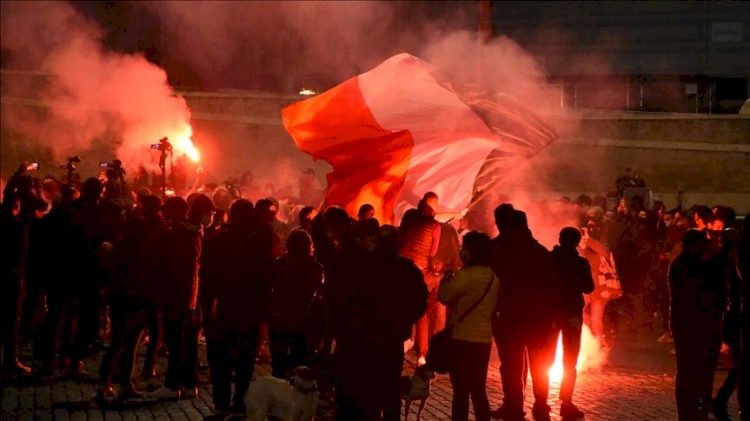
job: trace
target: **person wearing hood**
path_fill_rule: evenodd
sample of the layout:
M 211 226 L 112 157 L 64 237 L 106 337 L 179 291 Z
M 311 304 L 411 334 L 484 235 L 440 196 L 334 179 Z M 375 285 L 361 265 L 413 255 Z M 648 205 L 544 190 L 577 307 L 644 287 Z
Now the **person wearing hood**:
M 155 281 L 159 283 L 157 296 L 158 304 L 162 305 L 165 321 L 165 342 L 169 352 L 168 366 L 164 386 L 156 392 L 156 397 L 162 399 L 176 399 L 185 394 L 194 397 L 197 393 L 197 363 L 198 335 L 197 308 L 199 281 L 198 272 L 204 226 L 209 226 L 215 209 L 206 196 L 200 196 L 189 209 L 187 202 L 180 197 L 173 197 L 166 200 L 163 209 L 164 216 L 167 223 L 167 229 L 156 242 L 157 257 L 155 275 Z M 189 211 L 190 219 L 186 218 Z
M 419 203 L 416 210 L 407 211 L 404 216 L 400 228 L 401 240 L 400 254 L 413 261 L 422 272 L 425 280 L 432 279 L 429 274 L 440 272 L 441 268 L 437 268 L 437 256 L 439 249 L 442 227 L 440 223 L 434 219 L 438 205 L 438 196 L 432 192 L 427 192 Z M 429 343 L 429 316 L 424 316 L 416 325 L 414 339 L 417 344 L 419 356 L 417 365 L 424 365 Z M 435 282 L 431 282 L 427 289 L 434 291 L 439 285 Z M 437 302 L 433 301 L 432 309 L 427 312 L 433 312 Z
M 557 335 L 554 327 L 555 313 L 554 281 L 555 277 L 549 251 L 532 236 L 525 213 L 514 209 L 510 204 L 504 204 L 495 209 L 495 219 L 500 235 L 494 239 L 490 266 L 500 282 L 500 290 L 492 320 L 493 334 L 501 364 L 500 369 L 504 394 L 504 402 L 501 408 L 492 412 L 493 417 L 509 421 L 524 420 L 525 361 L 528 356 L 535 401 L 532 412 L 537 421 L 550 420 L 550 408 L 547 403 L 549 390 L 549 371 L 553 364 Z
M 561 230 L 559 237 L 559 244 L 555 246 L 551 253 L 551 257 L 556 272 L 558 305 L 556 327 L 562 332 L 563 358 L 563 376 L 560 391 L 560 398 L 562 402 L 560 413 L 563 418 L 571 418 L 575 419 L 583 417 L 584 413 L 575 406 L 572 401 L 574 388 L 577 375 L 576 366 L 580 350 L 583 321 L 584 294 L 591 294 L 595 288 L 590 265 L 587 259 L 580 256 L 577 249 L 582 239 L 582 235 L 579 229 L 574 227 L 566 227 Z

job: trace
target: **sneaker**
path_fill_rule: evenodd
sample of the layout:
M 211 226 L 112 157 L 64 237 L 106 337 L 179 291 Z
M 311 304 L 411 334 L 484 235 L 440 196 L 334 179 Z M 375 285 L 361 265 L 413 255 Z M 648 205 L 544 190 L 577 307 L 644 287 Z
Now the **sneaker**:
M 417 361 L 417 366 L 420 367 L 426 365 L 426 360 L 425 356 L 420 356 Z
M 33 371 L 31 367 L 25 365 L 19 361 L 17 361 L 15 365 L 15 370 L 18 375 L 30 375 Z
M 180 394 L 179 390 L 175 390 L 165 387 L 167 386 L 163 386 L 155 392 L 152 397 L 158 400 L 180 400 Z
M 585 415 L 585 413 L 572 403 L 563 403 L 560 408 L 560 416 L 565 419 L 573 420 L 583 418 Z
M 525 412 L 522 410 L 512 413 L 508 410 L 506 406 L 502 406 L 495 410 L 490 412 L 491 417 L 494 418 L 499 419 L 503 421 L 525 421 Z
M 731 419 L 729 415 L 726 402 L 719 402 L 715 400 L 713 402 L 713 411 L 712 411 L 714 415 L 718 421 L 730 421 Z
M 532 414 L 536 421 L 551 421 L 550 413 L 551 409 L 549 405 L 545 403 L 537 404 L 535 403 L 532 409 Z
M 671 335 L 666 333 L 665 333 L 657 339 L 657 342 L 660 343 L 674 343 L 674 341 Z
M 106 386 L 101 389 L 97 394 L 97 400 L 102 401 L 106 403 L 113 403 L 117 398 L 116 392 L 112 386 Z

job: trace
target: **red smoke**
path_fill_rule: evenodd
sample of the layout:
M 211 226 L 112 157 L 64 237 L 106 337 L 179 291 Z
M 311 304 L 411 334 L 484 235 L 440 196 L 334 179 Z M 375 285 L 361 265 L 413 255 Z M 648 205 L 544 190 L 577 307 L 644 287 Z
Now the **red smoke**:
M 140 55 L 106 51 L 102 46 L 102 30 L 77 12 L 68 2 L 10 2 L 3 4 L 2 25 L 3 48 L 11 51 L 12 65 L 17 68 L 40 70 L 49 75 L 45 85 L 19 87 L 13 94 L 25 98 L 39 98 L 45 111 L 40 112 L 18 107 L 3 107 L 3 123 L 6 127 L 37 140 L 50 149 L 60 162 L 68 155 L 79 154 L 81 150 L 103 147 L 120 158 L 129 170 L 141 163 L 153 168 L 150 145 L 166 135 L 174 147 L 176 157 L 186 153 L 195 160 L 197 156 L 191 141 L 190 112 L 184 98 L 175 96 L 163 70 Z

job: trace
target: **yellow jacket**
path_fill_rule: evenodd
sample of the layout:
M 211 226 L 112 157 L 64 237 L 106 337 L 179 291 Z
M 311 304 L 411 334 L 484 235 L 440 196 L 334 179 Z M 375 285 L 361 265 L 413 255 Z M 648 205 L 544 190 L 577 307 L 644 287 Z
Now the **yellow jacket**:
M 490 268 L 483 266 L 474 266 L 461 269 L 448 281 L 439 288 L 438 295 L 439 301 L 447 306 L 450 317 L 447 326 L 454 326 L 452 338 L 461 341 L 485 343 L 491 343 L 493 339 L 491 325 L 491 315 L 496 305 L 499 286 L 499 281 Z M 459 317 L 465 314 L 483 295 L 492 280 L 492 285 L 486 295 L 482 300 L 461 323 L 457 323 Z

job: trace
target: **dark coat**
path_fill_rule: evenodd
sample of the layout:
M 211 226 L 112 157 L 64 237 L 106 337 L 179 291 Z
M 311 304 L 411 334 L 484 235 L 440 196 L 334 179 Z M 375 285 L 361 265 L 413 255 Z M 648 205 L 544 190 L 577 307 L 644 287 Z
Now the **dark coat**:
M 411 336 L 411 326 L 419 320 L 427 309 L 428 290 L 424 282 L 422 273 L 413 262 L 392 252 L 381 250 L 369 254 L 353 253 L 346 256 L 346 266 L 331 291 L 332 318 L 335 332 L 343 341 L 351 340 L 357 342 L 364 341 L 375 346 L 403 342 Z
M 669 273 L 669 282 L 671 302 L 670 309 L 671 325 L 672 331 L 688 332 L 699 325 L 706 323 L 713 325 L 720 321 L 726 306 L 726 281 L 724 269 L 715 259 L 704 256 L 693 257 L 684 251 L 680 256 L 675 259 L 670 266 Z
M 490 267 L 497 276 L 500 283 L 496 311 L 500 317 L 526 324 L 551 324 L 555 317 L 555 274 L 551 260 L 549 251 L 532 237 L 530 232 L 515 234 L 502 234 L 493 241 L 493 248 Z
M 24 234 L 22 226 L 13 216 L 10 212 L 1 211 L 0 215 L 2 227 L 2 241 L 3 247 L 0 253 L 0 286 L 1 284 L 0 294 L 12 296 L 22 293 L 21 287 L 20 276 L 21 261 L 24 250 Z
M 554 263 L 556 271 L 557 293 L 558 304 L 557 307 L 559 316 L 565 319 L 582 316 L 585 303 L 584 301 L 583 294 L 589 294 L 593 292 L 595 287 L 590 264 L 586 258 L 580 256 L 576 249 L 565 249 L 557 245 L 551 252 L 551 258 Z
M 267 310 L 269 327 L 274 331 L 292 333 L 304 333 L 307 326 L 308 311 L 314 298 L 322 293 L 323 269 L 312 256 L 292 257 L 287 254 L 275 260 L 273 276 L 270 286 L 270 296 L 268 302 Z
M 199 283 L 198 272 L 202 243 L 202 226 L 183 222 L 171 224 L 155 241 L 155 251 L 157 255 L 155 260 L 154 273 L 155 278 L 151 281 L 157 304 L 169 306 L 170 310 L 170 317 L 189 310 L 195 310 L 197 305 Z
M 207 240 L 201 258 L 200 276 L 201 282 L 201 302 L 208 306 L 208 325 L 212 328 L 224 329 L 229 328 L 247 331 L 260 324 L 264 317 L 272 269 L 272 263 L 266 245 L 261 239 L 251 234 L 253 229 L 230 225 Z

